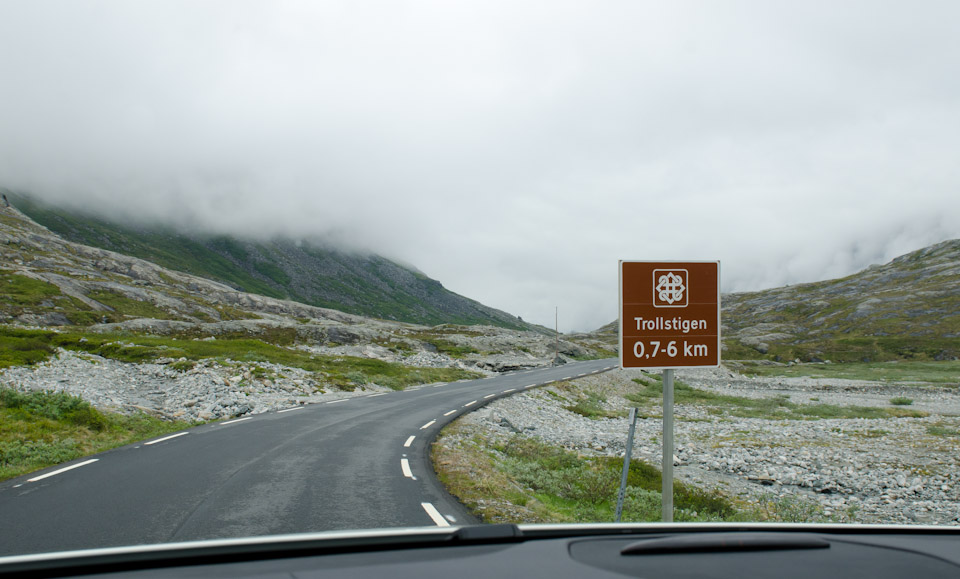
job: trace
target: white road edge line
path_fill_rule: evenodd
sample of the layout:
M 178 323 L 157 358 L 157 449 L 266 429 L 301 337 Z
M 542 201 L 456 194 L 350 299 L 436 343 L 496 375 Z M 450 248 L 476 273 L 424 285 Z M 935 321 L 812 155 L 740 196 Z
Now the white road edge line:
M 341 399 L 332 401 L 326 402 L 326 404 L 332 404 L 349 401 L 349 398 L 345 398 Z
M 538 385 L 535 384 L 532 384 L 527 386 L 524 388 L 526 389 L 532 388 Z
M 299 406 L 297 407 L 280 410 L 276 413 L 283 413 L 298 410 L 304 409 L 306 407 L 304 406 Z
M 415 479 L 410 468 L 408 459 L 404 458 L 401 461 L 401 468 L 404 476 L 408 478 Z
M 443 414 L 443 416 L 448 416 L 453 414 L 458 411 L 455 409 L 453 410 L 452 410 Z
M 474 400 L 464 405 L 464 407 L 468 407 L 472 405 L 477 403 L 478 401 L 479 400 Z
M 415 440 L 416 436 L 412 435 L 405 441 L 403 445 L 404 447 L 409 448 L 414 440 Z
M 175 434 L 169 436 L 148 442 L 145 442 L 144 445 L 150 445 L 165 441 L 182 436 L 188 434 L 188 432 L 183 432 Z
M 426 429 L 435 423 L 436 423 L 436 420 L 432 420 L 420 427 L 421 430 Z
M 508 393 L 516 391 L 516 389 L 512 388 L 510 389 L 504 390 L 503 393 Z
M 387 393 L 379 393 L 375 394 L 369 395 L 366 397 L 370 398 L 371 397 L 375 397 L 387 395 Z
M 488 395 L 483 397 L 484 399 L 488 399 L 492 398 L 497 395 L 495 394 L 490 394 Z
M 91 459 L 86 461 L 62 468 L 58 470 L 42 475 L 30 479 L 26 482 L 34 482 L 50 477 L 60 474 L 67 471 L 87 465 L 98 461 L 100 459 Z
M 431 503 L 421 503 L 422 507 L 428 515 L 438 527 L 446 527 L 450 526 L 449 522 L 447 521 Z
M 219 424 L 223 425 L 227 425 L 252 419 L 252 417 L 243 417 L 245 418 L 241 418 L 221 423 Z

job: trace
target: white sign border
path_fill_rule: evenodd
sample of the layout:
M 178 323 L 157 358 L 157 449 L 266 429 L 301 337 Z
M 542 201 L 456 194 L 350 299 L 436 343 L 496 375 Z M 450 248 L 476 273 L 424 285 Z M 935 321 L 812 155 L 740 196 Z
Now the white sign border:
M 721 275 L 721 260 L 620 260 L 618 262 L 618 350 L 619 366 L 621 370 L 640 370 L 653 371 L 673 369 L 719 368 L 722 364 L 722 339 L 721 312 L 722 308 L 720 287 Z M 630 367 L 624 367 L 623 362 L 623 269 L 624 263 L 668 264 L 716 263 L 717 267 L 717 365 L 680 366 Z

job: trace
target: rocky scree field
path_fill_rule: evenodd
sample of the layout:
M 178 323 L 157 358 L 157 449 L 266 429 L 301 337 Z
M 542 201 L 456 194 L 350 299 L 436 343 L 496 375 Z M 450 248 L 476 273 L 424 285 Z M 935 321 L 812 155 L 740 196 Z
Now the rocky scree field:
M 692 520 L 960 524 L 960 395 L 958 384 L 771 377 L 752 377 L 724 369 L 677 371 L 675 444 L 676 520 Z M 453 493 L 487 522 L 611 522 L 628 428 L 627 408 L 639 407 L 625 520 L 660 520 L 659 471 L 662 436 L 660 375 L 636 370 L 616 370 L 600 375 L 554 384 L 497 401 L 458 420 L 443 432 L 432 450 L 436 469 Z M 653 478 L 636 477 L 633 469 L 654 471 Z

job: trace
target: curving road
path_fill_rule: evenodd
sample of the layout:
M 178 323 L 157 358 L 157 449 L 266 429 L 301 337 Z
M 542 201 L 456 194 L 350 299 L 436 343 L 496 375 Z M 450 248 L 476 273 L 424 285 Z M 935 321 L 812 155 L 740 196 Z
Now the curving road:
M 419 386 L 408 390 L 355 397 L 200 426 L 174 435 L 130 445 L 0 483 L 0 556 L 101 547 L 318 531 L 474 523 L 472 517 L 436 480 L 429 458 L 429 442 L 446 423 L 499 397 L 556 381 L 609 370 L 616 365 L 616 358 L 574 363 L 552 368 L 517 372 L 479 380 Z

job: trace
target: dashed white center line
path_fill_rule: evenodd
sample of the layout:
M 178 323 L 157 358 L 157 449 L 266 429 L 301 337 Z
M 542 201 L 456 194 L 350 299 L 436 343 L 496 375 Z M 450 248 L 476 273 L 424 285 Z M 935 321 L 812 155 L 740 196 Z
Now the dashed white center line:
M 447 521 L 431 503 L 421 503 L 422 507 L 435 524 L 440 527 L 446 527 L 450 526 L 449 522 Z
M 349 401 L 349 399 L 347 398 L 342 398 L 344 399 L 335 400 L 327 402 L 325 403 L 328 404 L 332 404 L 344 402 Z
M 477 403 L 478 401 L 479 400 L 474 400 L 464 405 L 464 407 L 468 407 L 472 405 Z
M 497 395 L 495 394 L 491 394 L 483 397 L 484 399 L 488 399 L 492 398 Z
M 221 425 L 227 425 L 236 423 L 252 419 L 252 417 L 244 417 L 246 418 L 241 418 L 221 423 Z
M 435 422 L 436 424 L 436 420 L 432 420 L 420 427 L 420 429 L 426 429 L 433 425 Z
M 512 388 L 510 389 L 504 390 L 503 393 L 508 393 L 516 391 L 516 389 Z
M 280 410 L 276 413 L 284 413 L 303 409 L 306 407 L 304 406 L 297 406 L 299 407 L 290 408 L 282 410 Z
M 413 442 L 415 440 L 416 436 L 411 435 L 405 442 L 403 445 L 404 447 L 409 448 Z
M 52 472 L 29 479 L 27 482 L 34 482 L 66 472 L 70 470 L 84 466 L 98 461 L 100 459 L 91 459 L 86 461 L 62 468 Z
M 163 438 L 144 443 L 144 445 L 152 445 L 161 442 L 165 441 L 182 436 L 188 434 L 187 432 L 182 432 L 180 433 L 174 434 Z
M 443 416 L 448 416 L 453 414 L 458 411 L 455 409 L 453 410 L 452 410 L 443 414 Z
M 411 479 L 415 478 L 413 475 L 409 465 L 408 459 L 404 458 L 401 461 L 401 468 L 404 476 Z

